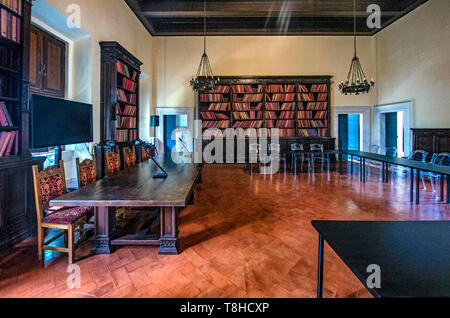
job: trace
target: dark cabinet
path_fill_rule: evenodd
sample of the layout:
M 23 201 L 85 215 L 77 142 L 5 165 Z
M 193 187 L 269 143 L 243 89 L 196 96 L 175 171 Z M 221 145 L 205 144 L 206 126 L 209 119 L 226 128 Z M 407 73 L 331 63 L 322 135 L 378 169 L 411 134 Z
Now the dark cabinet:
M 66 62 L 66 43 L 58 39 L 46 32 L 32 25 L 30 35 L 30 89 L 32 93 L 49 96 L 64 98 L 65 96 L 65 84 Z
M 413 137 L 413 150 L 419 149 L 426 150 L 429 154 L 427 159 L 430 160 L 433 153 L 450 152 L 450 128 L 446 129 L 412 129 Z

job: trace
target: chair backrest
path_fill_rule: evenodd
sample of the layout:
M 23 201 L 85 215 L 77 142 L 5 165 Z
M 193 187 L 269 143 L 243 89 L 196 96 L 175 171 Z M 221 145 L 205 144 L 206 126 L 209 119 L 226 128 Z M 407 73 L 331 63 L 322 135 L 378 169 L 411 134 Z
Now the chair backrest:
M 291 149 L 291 151 L 304 151 L 304 147 L 303 144 L 294 143 L 290 145 Z
M 386 156 L 394 158 L 397 157 L 398 153 L 397 148 L 395 147 L 386 147 L 385 150 L 385 154 Z
M 121 163 L 119 150 L 113 151 L 115 152 L 110 152 L 107 150 L 105 150 L 105 157 L 106 173 L 107 175 L 111 175 L 116 173 L 120 171 Z
M 428 152 L 424 150 L 415 150 L 410 154 L 409 159 L 412 160 L 418 161 L 425 162 L 425 160 L 428 154 Z
M 59 161 L 59 167 L 55 167 L 51 166 L 39 172 L 37 164 L 32 167 L 33 172 L 34 188 L 37 219 L 39 225 L 44 216 L 44 212 L 49 208 L 49 202 L 54 199 L 66 193 L 67 193 L 66 184 L 65 174 L 64 169 L 64 165 L 63 161 Z
M 145 144 L 142 148 L 142 152 L 141 155 L 143 163 L 144 161 L 148 161 L 150 158 L 150 151 L 151 151 L 150 147 L 146 147 Z
M 310 146 L 310 150 L 312 151 L 323 152 L 324 150 L 324 145 L 322 144 L 311 144 Z
M 126 169 L 127 168 L 129 168 L 135 166 L 137 161 L 136 158 L 135 146 L 130 147 L 132 148 L 126 147 L 124 147 L 122 151 L 123 151 L 123 156 Z
M 269 154 L 272 154 L 272 152 L 275 152 L 279 154 L 281 153 L 281 148 L 280 144 L 273 144 L 271 143 L 268 145 L 269 149 L 268 147 L 269 151 Z
M 370 148 L 370 152 L 373 153 L 378 154 L 380 150 L 380 147 L 377 145 L 371 145 Z
M 92 159 L 86 159 L 82 162 L 80 164 L 80 159 L 76 158 L 77 177 L 78 179 L 78 187 L 79 189 L 90 184 L 95 182 L 97 179 L 97 174 L 96 163 L 95 159 L 91 160 Z
M 440 153 L 436 155 L 435 162 L 432 162 L 439 165 L 447 166 L 450 166 L 450 153 Z M 435 155 L 434 153 L 433 157 Z

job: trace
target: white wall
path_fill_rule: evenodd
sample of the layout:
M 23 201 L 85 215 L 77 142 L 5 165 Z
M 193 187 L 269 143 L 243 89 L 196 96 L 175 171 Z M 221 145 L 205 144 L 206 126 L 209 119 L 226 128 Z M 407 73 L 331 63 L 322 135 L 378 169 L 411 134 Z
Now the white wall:
M 407 101 L 413 102 L 412 128 L 450 128 L 450 0 L 429 0 L 429 1 L 379 33 L 375 36 L 377 45 L 377 76 L 378 104 L 389 104 Z

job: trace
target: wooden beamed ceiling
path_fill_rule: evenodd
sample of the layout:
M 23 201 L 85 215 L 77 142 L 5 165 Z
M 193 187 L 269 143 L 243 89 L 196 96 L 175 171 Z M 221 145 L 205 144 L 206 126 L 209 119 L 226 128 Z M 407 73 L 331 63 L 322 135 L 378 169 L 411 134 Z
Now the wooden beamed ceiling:
M 207 0 L 207 35 L 353 35 L 353 0 L 256 0 L 252 1 L 234 0 Z M 197 36 L 203 34 L 203 0 L 125 0 L 130 7 L 147 29 L 154 36 Z M 359 35 L 373 35 L 429 0 L 357 0 L 357 27 Z M 381 29 L 369 29 L 366 22 L 369 15 L 366 8 L 372 4 L 378 4 L 381 9 Z

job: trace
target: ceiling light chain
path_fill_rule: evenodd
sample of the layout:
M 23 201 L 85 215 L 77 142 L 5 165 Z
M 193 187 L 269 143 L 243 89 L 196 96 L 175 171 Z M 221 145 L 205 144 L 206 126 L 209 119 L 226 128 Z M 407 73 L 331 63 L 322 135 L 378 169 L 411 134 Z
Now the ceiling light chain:
M 195 78 L 191 79 L 190 84 L 195 91 L 203 91 L 214 90 L 219 81 L 219 78 L 214 78 L 213 72 L 210 63 L 208 56 L 206 52 L 206 38 L 207 34 L 206 29 L 206 0 L 204 0 L 204 51 L 198 68 L 197 73 Z
M 374 87 L 375 83 L 373 79 L 369 82 L 367 80 L 358 57 L 357 56 L 357 40 L 356 17 L 356 0 L 354 0 L 354 56 L 352 60 L 349 72 L 347 78 L 346 83 L 342 82 L 339 84 L 339 88 L 343 94 L 354 94 L 358 95 L 360 94 L 368 93 L 372 87 Z

